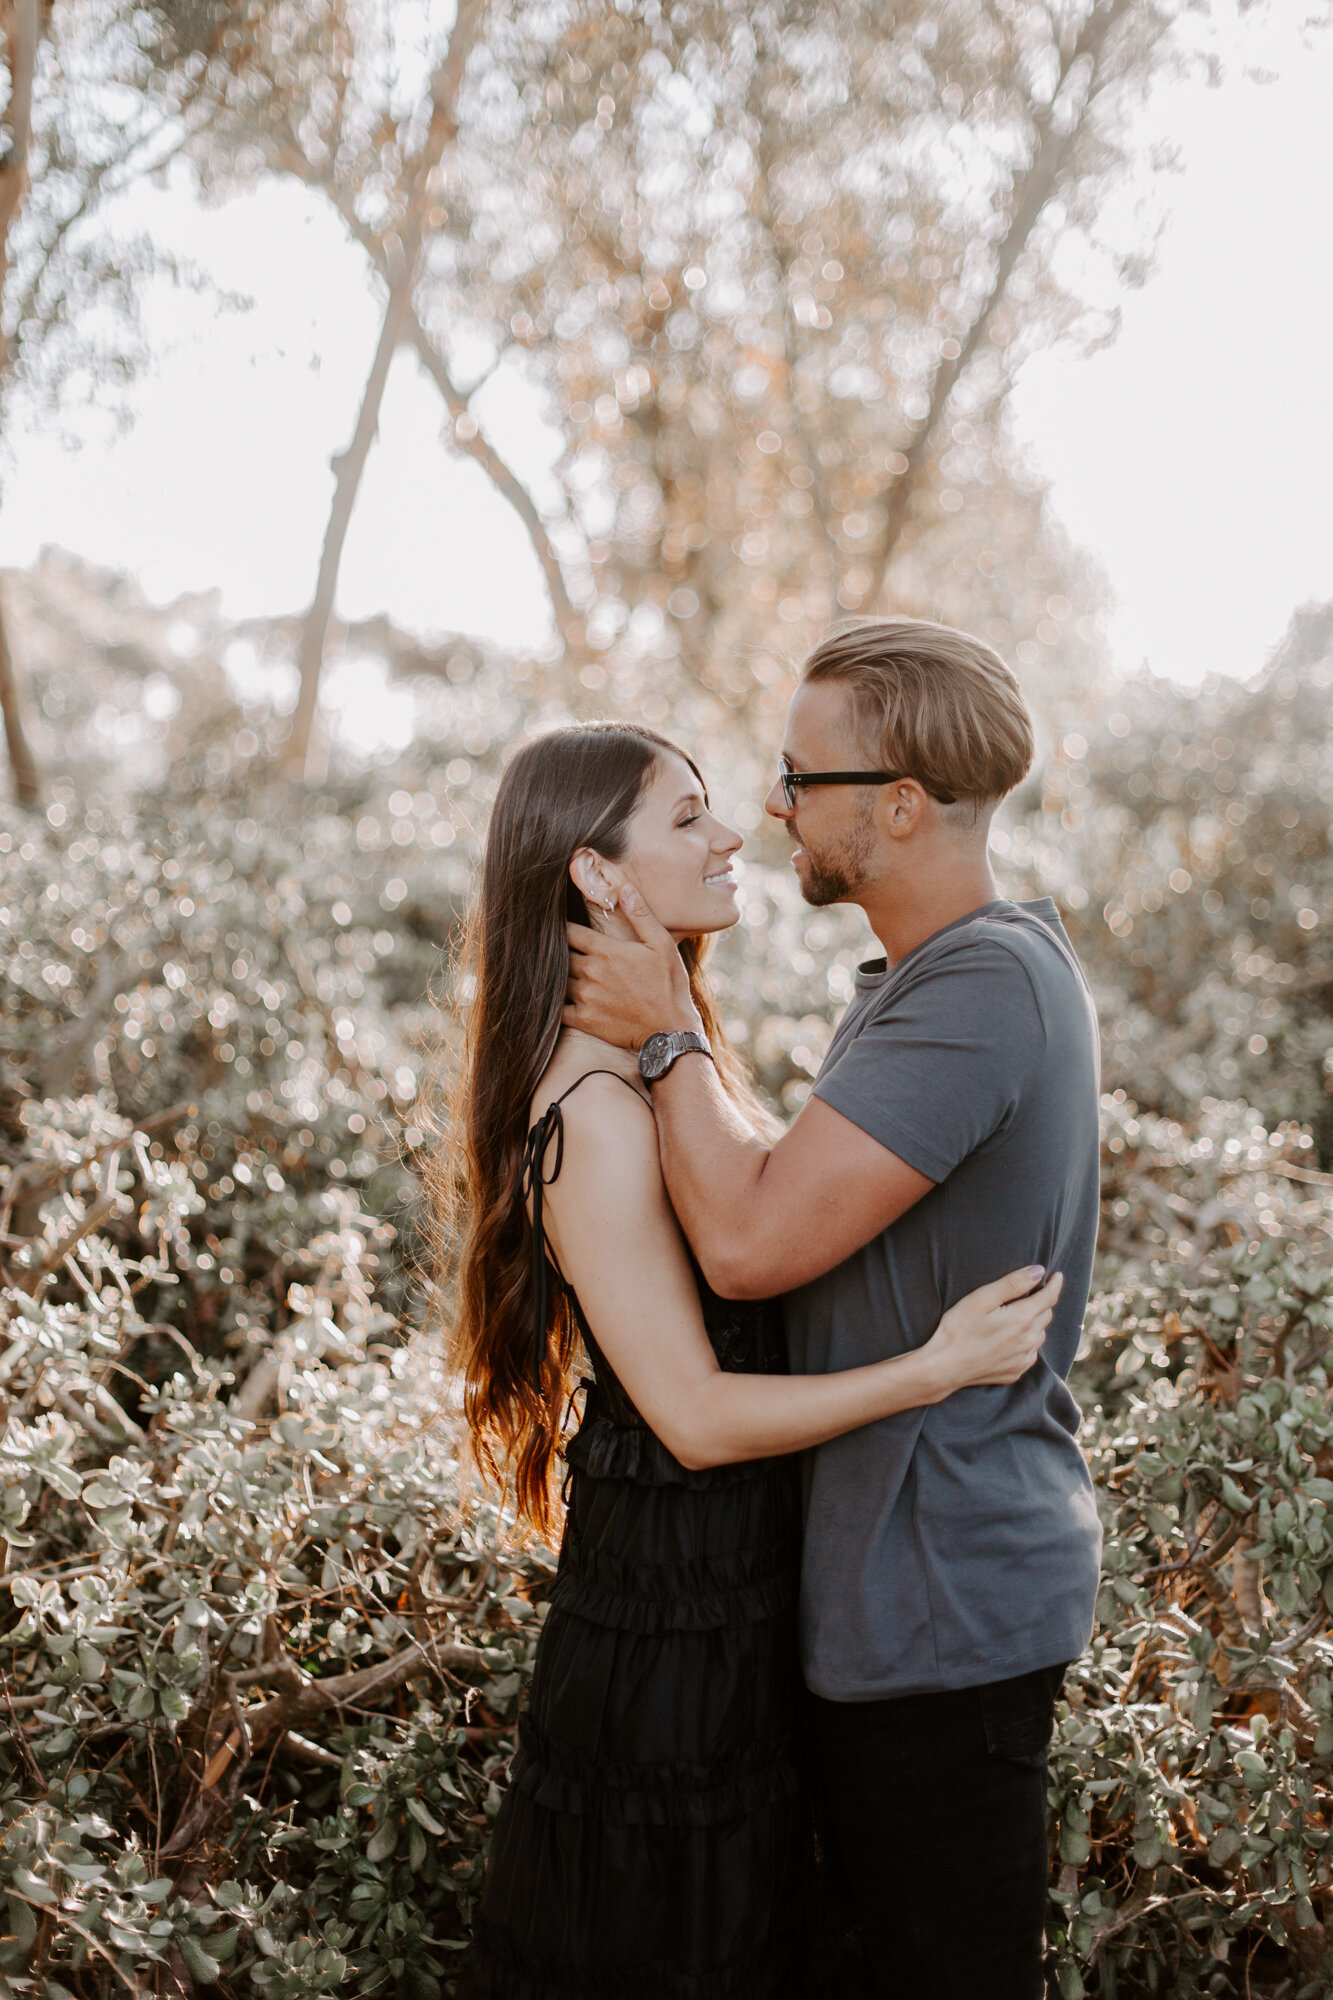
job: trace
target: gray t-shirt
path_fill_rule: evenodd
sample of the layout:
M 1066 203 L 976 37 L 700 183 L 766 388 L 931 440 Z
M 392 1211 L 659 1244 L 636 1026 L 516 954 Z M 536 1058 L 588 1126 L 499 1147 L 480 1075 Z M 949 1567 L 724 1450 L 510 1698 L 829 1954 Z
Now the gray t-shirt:
M 815 1694 L 846 1701 L 982 1684 L 1076 1657 L 1091 1635 L 1101 1536 L 1088 1470 L 1076 1440 L 1080 1412 L 1066 1384 L 1085 1310 L 1099 1216 L 1098 1043 L 1094 1006 L 1052 901 L 989 903 L 933 935 L 890 969 L 882 959 L 863 966 L 816 1083 L 814 1093 L 937 1185 L 895 1223 L 829 1273 L 788 1295 L 784 1307 L 793 1370 L 806 1374 L 845 1369 L 904 1352 L 928 1340 L 945 1309 L 971 1290 L 1029 1262 L 1064 1272 L 1064 1289 L 1039 1362 L 1015 1385 L 969 1388 L 930 1408 L 907 1411 L 828 1442 L 807 1455 L 802 1617 L 803 1670 Z

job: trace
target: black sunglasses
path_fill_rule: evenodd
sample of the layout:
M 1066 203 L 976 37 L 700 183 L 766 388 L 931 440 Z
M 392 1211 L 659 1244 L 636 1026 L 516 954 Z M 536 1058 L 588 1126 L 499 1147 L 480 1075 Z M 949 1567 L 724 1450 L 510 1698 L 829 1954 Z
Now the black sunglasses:
M 780 778 L 785 803 L 789 811 L 793 811 L 797 803 L 797 789 L 804 786 L 865 784 L 879 785 L 897 782 L 910 774 L 875 771 L 795 772 L 785 754 L 779 758 Z M 953 796 L 940 793 L 931 793 L 940 803 L 954 803 Z

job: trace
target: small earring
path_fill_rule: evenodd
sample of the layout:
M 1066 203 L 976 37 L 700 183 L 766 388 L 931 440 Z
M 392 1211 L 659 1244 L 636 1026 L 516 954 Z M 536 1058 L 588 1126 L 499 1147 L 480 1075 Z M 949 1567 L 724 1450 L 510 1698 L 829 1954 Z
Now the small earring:
M 605 913 L 609 916 L 613 916 L 615 908 L 614 899 L 606 901 L 603 906 Z

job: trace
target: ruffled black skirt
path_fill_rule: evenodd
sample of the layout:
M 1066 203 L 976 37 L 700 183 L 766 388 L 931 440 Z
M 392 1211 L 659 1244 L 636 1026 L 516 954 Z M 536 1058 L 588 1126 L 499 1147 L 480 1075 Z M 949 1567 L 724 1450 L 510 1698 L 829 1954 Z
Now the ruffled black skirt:
M 799 1487 L 793 1460 L 772 1460 L 693 1473 L 680 1466 L 651 1433 L 600 1415 L 595 1391 L 584 1424 L 568 1449 L 572 1491 L 561 1557 L 507 1792 L 496 1824 L 475 1941 L 460 1970 L 462 2000 L 806 2000 L 813 1883 L 810 1813 L 801 1753 L 803 1703 L 794 1627 L 800 1536 Z

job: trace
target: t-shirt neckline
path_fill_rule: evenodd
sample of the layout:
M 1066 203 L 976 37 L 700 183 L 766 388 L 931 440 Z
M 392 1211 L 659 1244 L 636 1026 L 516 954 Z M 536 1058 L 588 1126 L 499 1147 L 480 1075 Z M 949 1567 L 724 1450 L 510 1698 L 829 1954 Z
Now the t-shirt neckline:
M 1023 902 L 1004 897 L 994 898 L 946 924 L 923 940 L 891 966 L 883 955 L 861 962 L 855 971 L 855 987 L 860 992 L 872 990 L 903 971 L 914 959 L 955 930 L 1004 910 L 1020 911 L 1044 921 L 1059 920 L 1059 910 L 1050 896 Z

